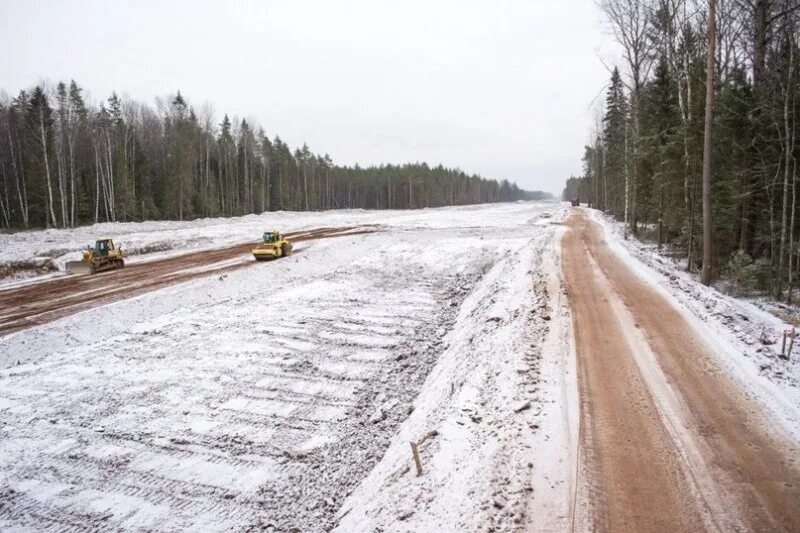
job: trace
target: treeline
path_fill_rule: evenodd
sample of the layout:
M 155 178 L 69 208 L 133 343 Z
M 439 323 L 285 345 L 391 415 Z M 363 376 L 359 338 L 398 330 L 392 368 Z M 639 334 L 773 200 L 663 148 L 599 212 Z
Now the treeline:
M 314 210 L 338 208 L 413 208 L 517 200 L 524 194 L 514 183 L 489 180 L 454 169 L 420 163 L 362 168 L 336 165 L 328 155 L 313 154 L 306 145 L 293 150 L 277 136 L 270 140 L 261 128 L 244 120 L 231 120 L 226 114 L 218 124 L 210 105 L 195 110 L 179 92 L 165 100 L 158 99 L 156 108 L 113 94 L 97 106 L 91 105 L 73 80 L 53 87 L 38 85 L 14 98 L 0 97 L 0 225 L 7 228 L 68 227 L 100 221 L 136 221 L 148 219 L 186 219 L 211 216 L 232 216 L 274 210 Z
M 796 286 L 800 257 L 798 253 L 797 164 L 800 146 L 797 141 L 800 93 L 800 2 L 793 0 L 712 0 L 708 3 L 689 0 L 602 0 L 599 4 L 623 50 L 624 64 L 612 69 L 603 111 L 592 131 L 592 143 L 585 147 L 583 176 L 568 179 L 563 198 L 578 196 L 625 222 L 626 231 L 671 246 L 685 256 L 688 270 L 702 268 L 702 181 L 707 73 L 713 86 L 710 157 L 711 257 L 708 265 L 714 277 L 725 275 L 752 289 L 767 290 L 778 296 L 792 293 L 785 288 Z M 714 69 L 707 68 L 708 35 L 715 35 L 710 64 Z M 709 9 L 712 5 L 716 10 L 715 25 L 709 26 Z
M 554 196 L 548 192 L 536 190 L 532 191 L 523 190 L 521 194 L 521 199 L 534 201 L 555 200 Z

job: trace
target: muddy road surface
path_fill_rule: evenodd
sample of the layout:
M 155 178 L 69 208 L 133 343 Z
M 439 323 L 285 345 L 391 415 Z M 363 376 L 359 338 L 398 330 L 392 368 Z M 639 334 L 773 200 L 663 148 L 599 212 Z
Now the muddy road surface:
M 157 260 L 128 264 L 124 269 L 91 275 L 69 275 L 0 290 L 0 335 L 17 331 L 36 325 L 47 323 L 89 308 L 128 298 L 171 285 L 207 276 L 220 274 L 256 264 L 249 251 L 258 243 L 245 243 L 223 248 L 193 252 Z M 374 232 L 379 229 L 373 226 L 355 227 L 324 227 L 285 234 L 293 243 L 340 236 Z
M 573 529 L 607 531 L 696 531 L 705 530 L 800 531 L 800 451 L 782 432 L 721 368 L 710 347 L 665 295 L 644 281 L 606 245 L 600 227 L 579 209 L 573 209 L 562 244 L 564 275 L 573 315 L 580 399 L 578 482 Z

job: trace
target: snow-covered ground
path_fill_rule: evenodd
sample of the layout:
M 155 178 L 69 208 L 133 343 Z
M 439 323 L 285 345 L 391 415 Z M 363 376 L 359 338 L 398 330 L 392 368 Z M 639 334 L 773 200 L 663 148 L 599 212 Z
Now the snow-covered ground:
M 339 227 L 372 224 L 379 224 L 402 228 L 426 227 L 431 229 L 451 227 L 455 225 L 472 226 L 481 223 L 470 214 L 484 212 L 487 206 L 463 206 L 417 210 L 393 210 L 375 211 L 359 209 L 310 212 L 274 212 L 231 218 L 209 218 L 183 222 L 171 221 L 150 221 L 138 223 L 102 223 L 70 229 L 57 229 L 26 231 L 0 235 L 0 284 L 47 273 L 48 268 L 63 271 L 65 262 L 80 259 L 82 250 L 99 238 L 113 238 L 117 246 L 123 248 L 130 262 L 145 261 L 186 252 L 257 241 L 264 231 L 273 229 L 288 232 L 331 226 Z M 505 210 L 492 210 L 491 225 L 497 227 L 517 225 L 521 203 L 507 205 Z M 3 271 L 7 273 L 10 280 L 2 280 Z
M 520 203 L 405 211 L 333 211 L 318 213 L 274 213 L 230 219 L 102 225 L 78 229 L 29 232 L 0 236 L 0 263 L 7 265 L 48 258 L 58 264 L 100 234 L 121 241 L 135 261 L 255 240 L 264 229 L 296 231 L 321 227 L 373 225 L 382 231 L 299 243 L 299 255 L 173 286 L 0 337 L 0 530 L 218 530 L 459 531 L 516 530 L 553 531 L 569 529 L 573 501 L 578 403 L 569 311 L 560 273 L 559 239 L 567 209 L 563 203 Z M 723 366 L 800 438 L 800 357 L 779 359 L 780 343 L 770 344 L 788 325 L 755 305 L 705 287 L 646 243 L 622 239 L 620 225 L 593 211 L 614 249 L 642 276 L 672 298 L 715 349 Z M 410 444 L 418 441 L 423 474 L 417 477 Z
M 561 282 L 557 242 L 549 232 L 503 253 L 463 303 L 451 331 L 443 338 L 446 347 L 415 401 L 412 414 L 400 427 L 382 460 L 341 508 L 338 531 L 460 531 L 564 530 L 568 521 L 573 483 L 571 450 L 576 450 L 577 401 L 574 394 L 574 358 L 569 350 L 568 335 L 570 319 Z M 423 476 L 417 477 L 409 443 L 419 441 Z
M 324 226 L 379 224 L 385 231 L 302 243 L 303 254 L 152 292 L 0 338 L 0 529 L 215 530 L 258 528 L 357 531 L 389 527 L 414 531 L 558 526 L 568 513 L 570 486 L 570 413 L 575 401 L 564 397 L 574 376 L 567 340 L 569 317 L 560 281 L 556 240 L 566 208 L 560 203 L 516 203 L 410 211 L 334 211 L 322 213 L 273 213 L 236 219 L 103 225 L 86 228 L 19 233 L 0 237 L 1 261 L 24 261 L 36 255 L 68 260 L 70 252 L 102 234 L 118 239 L 130 252 L 161 248 L 163 254 L 252 240 L 265 229 L 298 230 Z M 436 430 L 419 448 L 425 476 L 416 477 L 408 442 Z
M 796 440 L 800 440 L 800 337 L 789 360 L 780 357 L 783 332 L 791 330 L 793 326 L 765 310 L 757 302 L 725 295 L 714 288 L 702 285 L 695 274 L 685 272 L 685 266 L 659 253 L 655 245 L 632 238 L 624 240 L 622 224 L 592 209 L 592 217 L 601 224 L 609 237 L 608 242 L 642 278 L 650 281 L 681 306 L 683 313 L 713 348 L 723 366 L 751 395 L 759 400 L 767 413 L 773 414 L 775 422 L 786 427 Z

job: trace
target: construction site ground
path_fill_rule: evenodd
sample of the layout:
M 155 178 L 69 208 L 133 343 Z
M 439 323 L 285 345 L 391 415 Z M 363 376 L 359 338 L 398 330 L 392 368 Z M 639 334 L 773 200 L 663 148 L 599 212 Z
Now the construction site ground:
M 621 238 L 615 225 L 593 211 L 560 203 L 522 202 L 411 211 L 335 211 L 312 214 L 287 213 L 193 222 L 126 224 L 1 236 L 0 266 L 63 264 L 92 232 L 127 241 L 131 259 L 125 269 L 84 277 L 30 270 L 0 285 L 0 530 L 105 531 L 109 530 L 442 531 L 797 531 L 800 500 L 798 359 L 781 360 L 775 340 L 785 324 L 752 305 L 703 288 L 652 253 Z M 291 257 L 256 263 L 248 252 L 262 230 L 283 229 L 296 244 Z M 420 473 L 409 443 L 417 444 Z

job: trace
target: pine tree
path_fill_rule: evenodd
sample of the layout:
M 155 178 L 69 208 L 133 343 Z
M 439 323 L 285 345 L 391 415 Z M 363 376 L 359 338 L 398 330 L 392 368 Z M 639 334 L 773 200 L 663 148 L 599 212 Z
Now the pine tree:
M 201 120 L 180 91 L 159 104 L 158 111 L 113 93 L 96 107 L 87 105 L 79 86 L 73 81 L 55 86 L 56 110 L 51 109 L 44 86 L 25 91 L 9 102 L 0 101 L 0 224 L 11 227 L 73 225 L 90 222 L 140 220 L 147 218 L 187 219 L 198 215 L 227 216 L 271 210 L 303 210 L 352 207 L 371 208 L 403 208 L 514 200 L 527 196 L 515 183 L 492 181 L 454 169 L 424 164 L 386 165 L 368 167 L 336 165 L 329 155 L 315 154 L 307 144 L 293 151 L 277 134 L 271 142 L 262 128 L 248 120 L 239 121 L 224 115 L 215 133 L 213 115 L 204 107 Z

